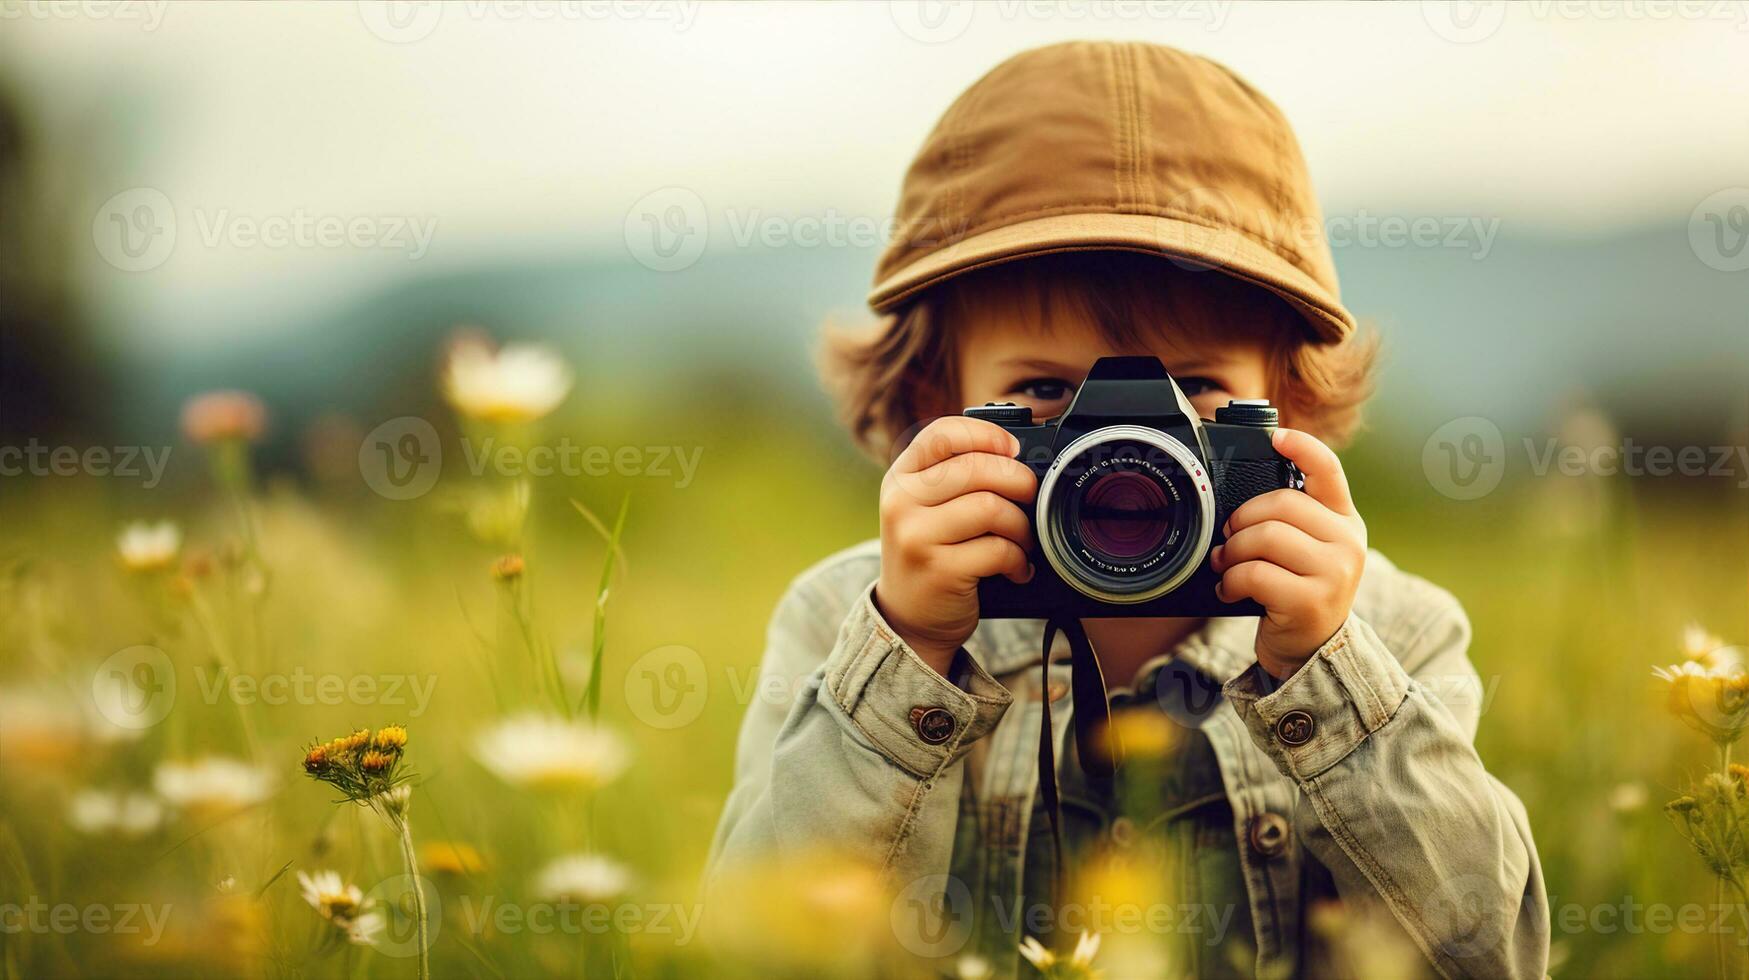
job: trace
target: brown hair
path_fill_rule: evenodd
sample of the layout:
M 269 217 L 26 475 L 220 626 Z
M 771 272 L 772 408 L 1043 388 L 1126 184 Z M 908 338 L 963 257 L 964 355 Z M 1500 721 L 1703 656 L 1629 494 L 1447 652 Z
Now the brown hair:
M 916 427 L 934 417 L 959 410 L 955 313 L 996 298 L 1034 308 L 1041 314 L 1034 322 L 1049 324 L 1048 310 L 1076 309 L 1090 317 L 1106 342 L 1121 350 L 1139 350 L 1147 340 L 1163 336 L 1187 345 L 1244 339 L 1263 341 L 1268 359 L 1269 397 L 1282 411 L 1284 424 L 1310 432 L 1336 447 L 1346 443 L 1358 426 L 1361 405 L 1370 394 L 1378 345 L 1376 334 L 1366 329 L 1335 345 L 1314 340 L 1302 315 L 1271 292 L 1220 273 L 1181 266 L 1152 255 L 1115 251 L 1082 251 L 1030 257 L 967 273 L 927 290 L 868 330 L 828 329 L 820 360 L 822 376 L 857 444 L 883 464 L 903 447 Z

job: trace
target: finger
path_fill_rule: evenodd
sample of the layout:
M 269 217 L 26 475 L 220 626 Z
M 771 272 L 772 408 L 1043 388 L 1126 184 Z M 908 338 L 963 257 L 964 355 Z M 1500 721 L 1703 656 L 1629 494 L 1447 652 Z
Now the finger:
M 996 535 L 986 535 L 967 541 L 945 546 L 947 552 L 945 563 L 966 578 L 976 579 L 1001 575 L 1018 584 L 1025 584 L 1032 576 L 1031 564 L 1026 551 L 1012 541 Z
M 1271 611 L 1289 606 L 1310 594 L 1310 583 L 1292 572 L 1266 561 L 1253 560 L 1231 566 L 1222 576 L 1216 587 L 1217 598 L 1229 603 L 1251 598 Z
M 982 490 L 991 491 L 1018 503 L 1030 503 L 1036 491 L 1036 478 L 1031 469 L 1011 456 L 980 452 L 972 452 L 953 456 L 920 472 L 899 472 L 892 475 L 894 486 L 925 507 L 941 504 L 963 495 Z
M 1268 521 L 1280 521 L 1297 527 L 1316 539 L 1328 542 L 1343 541 L 1352 534 L 1343 517 L 1307 494 L 1296 490 L 1282 489 L 1263 494 L 1246 501 L 1229 516 L 1224 532 L 1229 538 L 1248 527 Z
M 937 542 L 952 543 L 967 541 L 987 533 L 994 534 L 1014 542 L 1024 548 L 1030 548 L 1032 541 L 1030 521 L 1025 511 L 1011 501 L 991 491 L 976 491 L 923 510 L 917 517 L 931 523 L 931 535 Z
M 1299 528 L 1285 522 L 1271 520 L 1249 526 L 1238 532 L 1211 553 L 1211 561 L 1215 571 L 1220 572 L 1253 560 L 1263 560 L 1300 575 L 1315 575 L 1322 569 L 1333 564 L 1327 545 Z
M 1019 451 L 1019 441 L 1000 426 L 986 420 L 962 416 L 948 416 L 936 420 L 921 430 L 895 461 L 893 469 L 897 472 L 921 472 L 942 461 L 963 453 L 989 453 L 1013 458 Z
M 1280 428 L 1273 434 L 1274 449 L 1295 464 L 1306 477 L 1306 493 L 1339 514 L 1355 514 L 1355 510 L 1346 477 L 1340 461 L 1335 452 L 1315 437 L 1299 430 Z

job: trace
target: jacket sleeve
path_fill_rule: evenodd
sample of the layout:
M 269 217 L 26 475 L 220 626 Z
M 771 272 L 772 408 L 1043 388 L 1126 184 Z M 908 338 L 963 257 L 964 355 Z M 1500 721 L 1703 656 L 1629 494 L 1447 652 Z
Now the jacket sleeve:
M 755 697 L 741 726 L 734 784 L 716 833 L 706 879 L 707 897 L 726 870 L 749 860 L 779 861 L 828 853 L 873 865 L 899 884 L 948 871 L 963 780 L 963 760 L 973 743 L 993 729 L 1012 700 L 1011 694 L 962 651 L 964 680 L 957 686 L 941 676 L 893 633 L 871 601 L 872 586 L 862 588 L 847 608 L 814 574 L 797 581 L 781 601 L 771 621 L 757 691 L 795 693 L 778 699 Z M 952 726 L 938 713 L 921 727 L 917 720 L 934 709 L 946 710 Z
M 1466 656 L 1471 627 L 1453 597 L 1421 582 L 1434 596 L 1404 628 L 1392 631 L 1393 651 L 1367 623 L 1355 615 L 1293 675 L 1270 691 L 1256 665 L 1226 686 L 1253 739 L 1300 789 L 1294 824 L 1307 851 L 1329 869 L 1344 902 L 1364 908 L 1384 905 L 1443 977 L 1543 977 L 1546 971 L 1550 929 L 1547 897 L 1525 810 L 1515 795 L 1486 771 L 1472 744 L 1483 702 L 1481 680 Z

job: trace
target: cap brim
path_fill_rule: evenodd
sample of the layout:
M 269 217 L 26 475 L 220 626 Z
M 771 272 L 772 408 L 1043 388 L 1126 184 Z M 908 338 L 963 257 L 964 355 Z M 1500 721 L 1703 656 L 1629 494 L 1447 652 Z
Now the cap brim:
M 966 272 L 1030 256 L 1072 251 L 1119 250 L 1156 254 L 1195 270 L 1214 270 L 1271 290 L 1303 314 L 1317 339 L 1329 342 L 1341 341 L 1356 329 L 1353 317 L 1330 292 L 1290 262 L 1258 242 L 1230 228 L 1209 226 L 1177 218 L 1115 213 L 1095 213 L 1042 217 L 985 231 L 931 252 L 876 283 L 867 300 L 876 312 L 888 312 L 925 289 Z

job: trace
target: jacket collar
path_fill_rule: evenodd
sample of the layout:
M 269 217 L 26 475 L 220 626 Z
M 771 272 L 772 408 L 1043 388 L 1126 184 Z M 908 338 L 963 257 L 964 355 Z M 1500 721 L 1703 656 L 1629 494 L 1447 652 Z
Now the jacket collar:
M 1238 676 L 1256 662 L 1253 650 L 1258 620 L 1254 617 L 1209 618 L 1203 626 L 1180 643 L 1171 654 L 1222 685 Z M 1041 620 L 983 620 L 966 644 L 966 649 L 994 676 L 999 677 L 1039 664 L 1045 623 Z M 1068 653 L 1066 639 L 1059 634 L 1052 651 L 1053 658 Z

